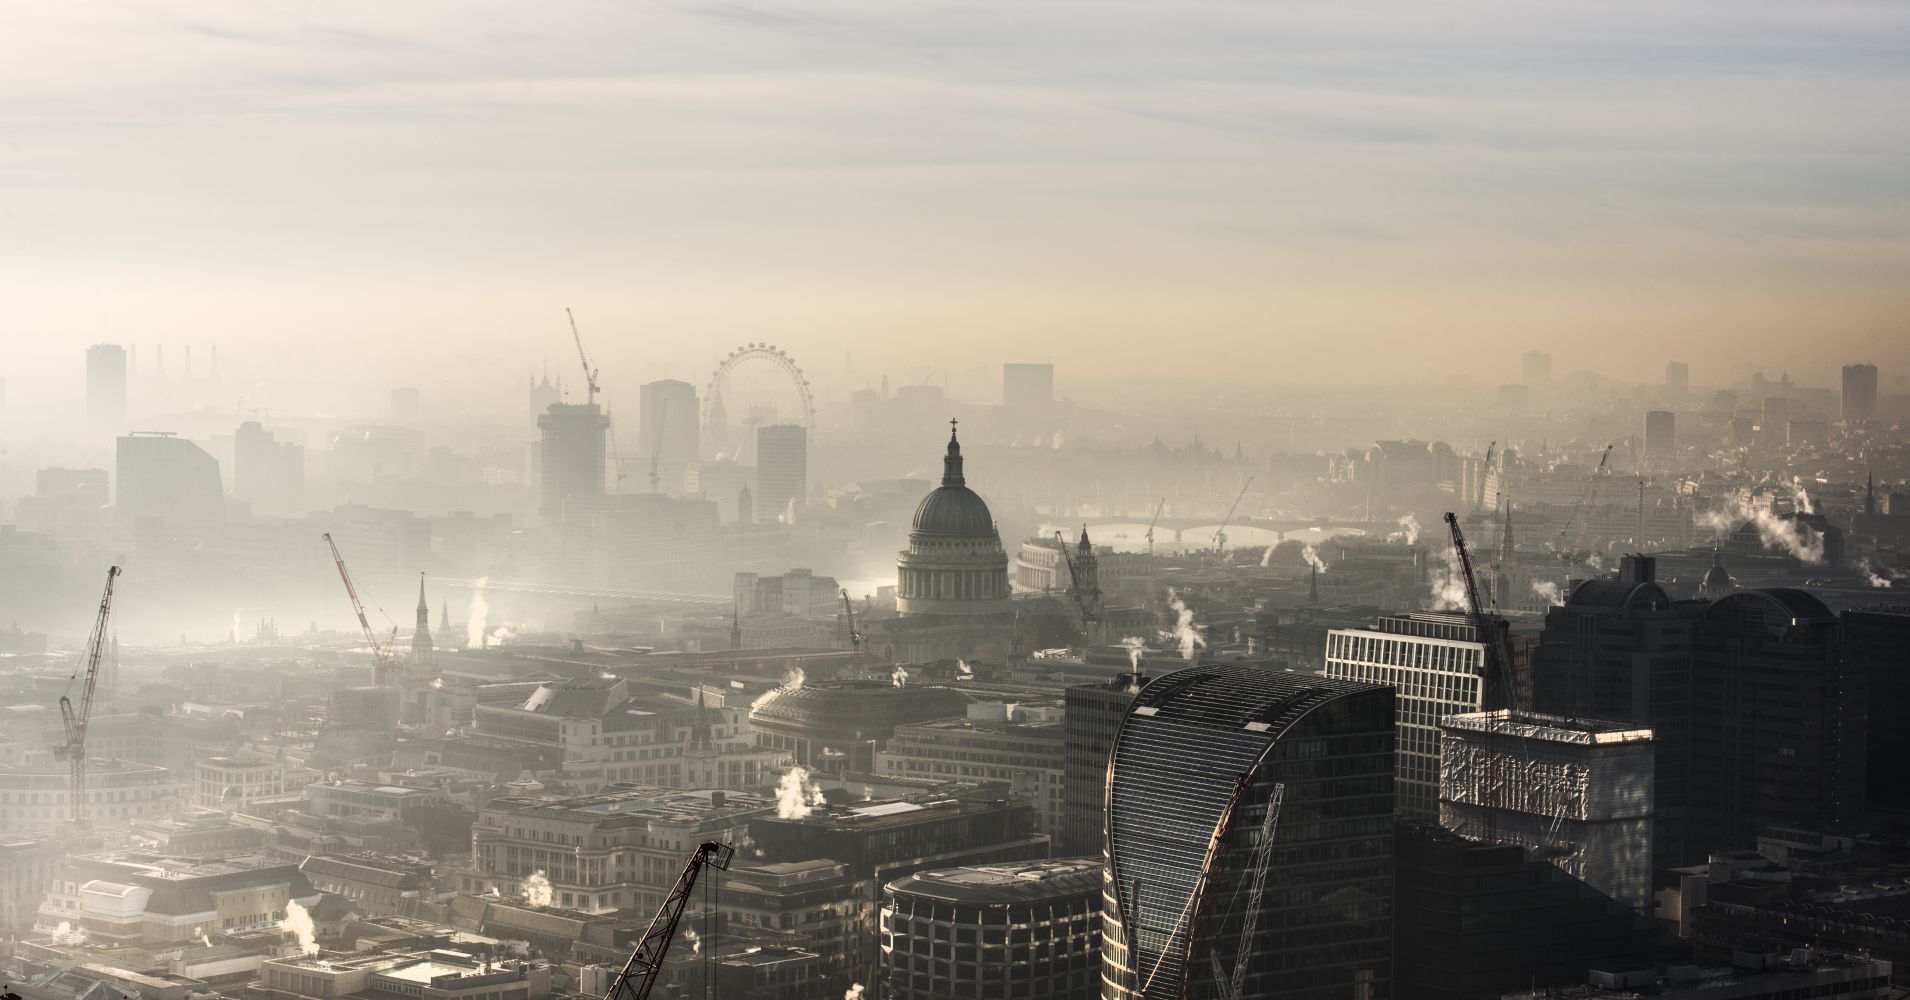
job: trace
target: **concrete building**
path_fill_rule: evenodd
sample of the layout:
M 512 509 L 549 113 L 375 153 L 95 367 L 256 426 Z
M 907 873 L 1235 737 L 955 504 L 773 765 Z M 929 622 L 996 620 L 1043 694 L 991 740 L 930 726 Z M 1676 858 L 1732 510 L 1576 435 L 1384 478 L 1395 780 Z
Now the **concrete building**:
M 653 467 L 658 475 L 657 490 L 668 493 L 683 492 L 690 467 L 700 460 L 700 413 L 695 387 L 689 383 L 676 380 L 660 380 L 641 385 L 639 411 L 640 453 L 644 456 L 646 476 Z M 651 485 L 646 478 L 642 488 L 649 489 Z
M 112 344 L 95 344 L 88 348 L 86 356 L 86 394 L 87 426 L 92 432 L 117 434 L 124 430 L 127 416 L 127 390 L 128 384 L 127 353 L 123 346 Z
M 1874 420 L 1878 390 L 1878 369 L 1874 364 L 1860 363 L 1845 365 L 1842 369 L 1841 414 L 1845 423 L 1862 423 Z
M 752 498 L 756 521 L 771 523 L 786 518 L 792 509 L 799 513 L 805 503 L 807 494 L 807 429 L 801 425 L 780 424 L 757 427 L 756 484 Z
M 500 797 L 484 805 L 472 830 L 472 870 L 464 876 L 466 891 L 483 892 L 495 887 L 509 896 L 530 898 L 525 889 L 532 884 L 542 905 L 601 912 L 621 908 L 653 913 L 683 868 L 683 860 L 698 844 L 711 840 L 741 844 L 752 819 L 774 810 L 774 800 L 764 795 L 716 790 L 676 790 L 644 785 L 614 785 L 593 794 L 566 798 Z
M 320 896 L 293 864 L 201 862 L 139 854 L 109 854 L 70 858 L 57 874 L 36 916 L 36 933 L 52 933 L 62 924 L 85 932 L 94 946 L 152 946 L 194 941 L 206 936 L 277 928 L 292 900 L 309 909 L 317 904 Z
M 93 825 L 122 828 L 137 820 L 171 816 L 184 806 L 185 782 L 165 767 L 96 758 L 89 760 L 86 778 L 87 813 Z M 66 762 L 48 762 L 0 768 L 0 835 L 37 834 L 60 829 L 70 820 L 71 772 Z
M 750 821 L 750 839 L 763 850 L 766 861 L 799 861 L 821 857 L 846 862 L 852 876 L 884 883 L 930 868 L 1039 859 L 1049 856 L 1049 838 L 1035 832 L 1032 807 L 1002 800 L 978 797 L 941 799 L 924 802 L 881 800 L 816 808 L 810 815 L 784 818 L 766 812 Z
M 1123 673 L 1105 682 L 1071 686 L 1065 692 L 1064 734 L 1065 732 L 1062 821 L 1056 845 L 1057 855 L 1066 857 L 1095 855 L 1105 848 L 1105 814 L 1109 760 L 1123 719 L 1134 699 L 1149 679 L 1143 674 Z
M 883 749 L 875 751 L 873 773 L 888 777 L 925 778 L 1006 784 L 1012 799 L 1035 807 L 1038 832 L 1058 838 L 1063 824 L 1063 808 L 1065 728 L 1054 722 L 1021 724 L 1005 721 L 978 721 L 966 718 L 941 720 L 898 726 Z
M 1690 372 L 1689 363 L 1681 361 L 1671 361 L 1666 364 L 1665 373 L 1665 387 L 1681 392 L 1689 388 Z
M 821 615 L 834 616 L 840 612 L 840 585 L 834 576 L 817 575 L 810 569 L 796 567 L 777 577 L 750 572 L 739 572 L 734 575 L 733 590 L 736 611 L 740 614 L 775 613 L 807 617 Z
M 605 445 L 609 419 L 595 402 L 583 404 L 554 403 L 536 420 L 541 433 L 540 456 L 540 494 L 539 513 L 549 525 L 567 520 L 565 509 L 567 502 L 588 508 L 606 492 Z
M 254 513 L 287 516 L 304 515 L 305 449 L 297 444 L 278 440 L 257 421 L 246 421 L 240 425 L 234 436 L 233 498 L 250 504 Z
M 1471 840 L 1522 847 L 1605 895 L 1640 912 L 1648 912 L 1652 898 L 1653 737 L 1651 730 L 1623 724 L 1502 710 L 1449 716 L 1441 720 L 1442 770 L 1439 819 L 1442 826 Z
M 814 766 L 823 759 L 825 749 L 847 755 L 845 766 L 854 772 L 873 769 L 874 753 L 901 725 L 963 717 L 970 699 L 952 688 L 918 685 L 898 685 L 882 681 L 830 681 L 812 683 L 779 693 L 749 709 L 749 725 L 760 747 L 786 752 L 797 765 Z
M 1039 417 L 1048 415 L 1054 403 L 1054 367 L 1052 363 L 1008 363 L 1003 365 L 1003 404 L 1024 417 Z
M 67 845 L 54 837 L 0 841 L 0 935 L 23 936 L 32 930 L 40 904 L 55 876 L 65 862 Z
M 1552 360 L 1549 352 L 1535 350 L 1526 352 L 1522 357 L 1521 372 L 1521 382 L 1528 386 L 1544 388 L 1550 384 L 1552 377 Z
M 409 901 L 432 894 L 436 885 L 430 865 L 415 860 L 372 854 L 341 854 L 307 857 L 298 867 L 315 889 L 344 899 L 353 910 L 364 916 L 401 914 Z
M 318 773 L 298 766 L 288 766 L 286 762 L 258 756 L 222 755 L 199 760 L 195 765 L 191 804 L 199 808 L 233 812 L 242 811 L 257 799 L 275 797 L 302 790 Z
M 1231 978 L 1239 968 L 1242 995 L 1258 998 L 1392 996 L 1394 696 L 1390 688 L 1244 666 L 1200 666 L 1161 676 L 1142 690 L 1122 726 L 1111 765 L 1103 928 L 1102 997 L 1114 999 L 1218 995 L 1217 970 Z M 1265 897 L 1252 888 L 1255 882 L 1276 887 Z
M 890 1000 L 943 1000 L 956 997 L 983 1000 L 1012 997 L 1087 1000 L 1100 995 L 1101 867 L 1099 859 L 1070 859 L 1016 864 L 967 867 L 925 871 L 889 883 L 883 890 L 881 915 L 882 995 Z
M 115 476 L 117 518 L 122 525 L 137 531 L 152 531 L 169 535 L 206 536 L 224 521 L 224 496 L 218 461 L 193 442 L 167 433 L 137 433 L 118 437 Z
M 544 963 L 525 961 L 491 962 L 466 953 L 444 950 L 398 953 L 362 953 L 338 956 L 299 956 L 262 962 L 258 982 L 246 992 L 263 1000 L 332 1000 L 348 996 L 368 1000 L 540 1000 L 551 995 L 550 969 Z
M 1486 647 L 1469 615 L 1438 612 L 1416 612 L 1379 617 L 1374 627 L 1327 631 L 1325 675 L 1330 678 L 1389 686 L 1395 690 L 1398 734 L 1395 796 L 1401 817 L 1435 823 L 1439 814 L 1440 763 L 1439 721 L 1446 715 L 1479 711 L 1485 707 Z
M 723 876 L 718 902 L 725 938 L 735 937 L 819 955 L 811 976 L 814 988 L 800 997 L 839 996 L 853 984 L 870 982 L 875 970 L 864 965 L 867 914 L 871 911 L 872 881 L 854 876 L 846 863 L 828 859 L 813 859 L 805 861 L 736 863 Z

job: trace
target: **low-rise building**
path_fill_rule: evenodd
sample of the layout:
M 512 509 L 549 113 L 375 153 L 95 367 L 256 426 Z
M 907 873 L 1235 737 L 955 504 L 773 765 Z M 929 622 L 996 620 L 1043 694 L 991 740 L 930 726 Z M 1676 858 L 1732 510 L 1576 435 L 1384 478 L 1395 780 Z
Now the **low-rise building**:
M 885 748 L 874 753 L 875 772 L 887 776 L 941 778 L 1006 784 L 1013 799 L 1034 806 L 1038 832 L 1058 839 L 1063 826 L 1066 760 L 1064 724 L 1053 722 L 1027 724 L 967 719 L 951 719 L 897 726 Z
M 204 936 L 274 928 L 285 918 L 288 903 L 295 900 L 309 909 L 319 902 L 319 894 L 294 865 L 206 862 L 139 854 L 109 854 L 70 858 L 56 875 L 36 917 L 35 932 L 53 934 L 64 924 L 69 932 L 83 931 L 91 942 L 101 945 L 155 945 L 198 940 Z
M 550 971 L 545 963 L 524 961 L 491 962 L 463 952 L 435 950 L 417 953 L 295 957 L 262 963 L 258 985 L 248 990 L 248 996 L 268 1000 L 289 1000 L 300 997 L 327 1000 L 349 996 L 372 1000 L 534 1000 L 550 996 Z
M 942 997 L 1039 997 L 1057 1000 L 1088 1000 L 1099 995 L 1102 900 L 1102 865 L 1098 857 L 1013 864 L 975 866 L 921 872 L 889 883 L 884 889 L 881 912 L 882 996 L 895 1000 L 935 1000 Z

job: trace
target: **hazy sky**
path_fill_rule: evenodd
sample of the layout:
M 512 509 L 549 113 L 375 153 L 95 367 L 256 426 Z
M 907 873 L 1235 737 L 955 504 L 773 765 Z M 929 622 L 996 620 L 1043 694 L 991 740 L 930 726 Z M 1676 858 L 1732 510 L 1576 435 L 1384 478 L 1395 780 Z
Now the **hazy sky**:
M 1703 383 L 1756 362 L 1826 383 L 1843 360 L 1878 360 L 1889 385 L 1910 366 L 1910 4 L 1670 0 L 1366 2 L 707 3 L 273 2 L 111 3 L 10 3 L 0 15 L 0 369 L 16 396 L 47 387 L 21 370 L 56 360 L 78 388 L 77 348 L 95 340 L 220 343 L 233 364 L 280 359 L 321 375 L 354 368 L 396 385 L 467 359 L 569 362 L 561 307 L 575 306 L 609 371 L 693 376 L 739 340 L 774 340 L 839 382 L 846 351 L 860 379 L 879 372 L 1054 356 L 1068 375 L 1145 369 L 1294 381 L 1465 368 L 1497 381 L 1516 370 L 1504 353 L 1549 345 L 1559 366 L 1644 376 L 1683 356 Z

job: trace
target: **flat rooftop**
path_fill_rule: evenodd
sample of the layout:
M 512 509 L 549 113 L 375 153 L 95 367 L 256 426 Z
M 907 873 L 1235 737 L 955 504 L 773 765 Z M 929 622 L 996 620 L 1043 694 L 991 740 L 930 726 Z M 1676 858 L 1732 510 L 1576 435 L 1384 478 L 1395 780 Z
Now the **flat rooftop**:
M 1076 894 L 1099 894 L 1101 885 L 1102 864 L 1099 859 L 1076 858 L 1033 861 L 1024 863 L 963 867 L 921 872 L 890 883 L 889 891 L 973 905 L 1031 902 Z
M 1600 745 L 1650 742 L 1654 737 L 1653 730 L 1632 724 L 1592 719 L 1572 718 L 1529 712 L 1499 710 L 1490 712 L 1466 713 L 1442 717 L 1440 724 L 1443 728 L 1580 745 Z

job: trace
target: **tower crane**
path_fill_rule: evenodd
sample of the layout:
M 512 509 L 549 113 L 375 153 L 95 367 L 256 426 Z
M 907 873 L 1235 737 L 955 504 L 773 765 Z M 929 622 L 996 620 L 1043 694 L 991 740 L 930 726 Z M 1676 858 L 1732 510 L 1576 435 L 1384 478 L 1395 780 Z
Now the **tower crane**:
M 111 566 L 108 571 L 94 626 L 88 642 L 84 679 L 80 701 L 77 709 L 68 696 L 62 695 L 59 702 L 66 740 L 60 751 L 69 761 L 71 777 L 70 800 L 70 819 L 74 828 L 83 829 L 88 823 L 85 805 L 85 777 L 86 735 L 96 689 L 98 673 L 107 636 L 107 627 L 113 594 L 114 582 L 121 570 L 116 566 Z
M 667 424 L 668 406 L 667 400 L 659 400 L 657 428 L 653 436 L 649 477 L 651 493 L 659 493 L 660 476 L 659 472 L 664 430 Z
M 1580 522 L 1580 515 L 1586 513 L 1595 499 L 1608 464 L 1614 445 L 1607 444 L 1595 469 L 1585 492 L 1559 532 L 1560 539 L 1568 541 L 1569 548 L 1575 550 L 1581 546 L 1585 528 L 1585 522 Z M 1569 534 L 1575 522 L 1579 524 L 1578 534 Z
M 1510 658 L 1503 632 L 1488 618 L 1476 580 L 1471 558 L 1456 514 L 1448 511 L 1444 516 L 1449 528 L 1454 549 L 1462 569 L 1470 615 L 1484 647 L 1485 671 L 1482 707 L 1488 711 L 1509 707 L 1506 690 Z
M 566 314 L 584 373 L 586 377 L 587 393 L 586 404 L 594 404 L 596 395 L 601 391 L 598 379 L 599 370 L 590 363 L 581 340 L 581 336 L 571 310 L 566 306 Z M 622 456 L 617 446 L 614 421 L 608 425 L 611 452 L 614 464 L 615 489 L 620 490 L 622 481 L 625 477 Z M 655 469 L 652 473 L 654 491 Z
M 1220 995 L 1227 1000 L 1241 1000 L 1245 976 L 1270 871 L 1277 824 L 1283 802 L 1285 788 L 1284 783 L 1275 782 L 1260 829 L 1260 835 L 1251 861 L 1249 891 L 1238 941 L 1236 962 L 1230 974 L 1225 971 L 1216 952 L 1211 957 L 1217 986 L 1221 986 Z
M 1479 485 L 1479 492 L 1474 504 L 1475 508 L 1483 508 L 1485 504 L 1486 484 L 1491 474 L 1493 461 L 1496 449 L 1496 439 L 1490 443 L 1483 462 Z
M 322 537 L 329 546 L 338 570 L 373 656 L 374 686 L 381 686 L 388 682 L 395 667 L 392 657 L 392 645 L 398 632 L 394 625 L 390 639 L 383 643 L 378 640 L 369 624 L 366 611 L 340 552 L 331 534 L 325 532 Z
M 1214 534 L 1217 556 L 1224 556 L 1227 537 L 1224 530 L 1231 522 L 1247 490 L 1254 479 L 1249 476 L 1226 515 Z
M 1164 507 L 1165 498 L 1163 496 L 1157 503 L 1157 507 L 1150 521 L 1145 534 L 1147 545 L 1147 555 L 1151 557 L 1153 551 L 1154 537 L 1154 530 Z
M 693 853 L 669 894 L 665 897 L 643 936 L 639 938 L 626 965 L 613 981 L 603 1000 L 647 1000 L 654 986 L 686 905 L 702 869 L 728 870 L 734 851 L 733 845 L 711 841 L 701 843 Z
M 862 647 L 863 637 L 857 627 L 851 599 L 845 588 L 840 590 L 840 597 L 843 604 L 849 636 L 855 656 L 856 663 L 860 664 L 862 657 Z

